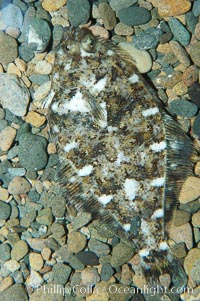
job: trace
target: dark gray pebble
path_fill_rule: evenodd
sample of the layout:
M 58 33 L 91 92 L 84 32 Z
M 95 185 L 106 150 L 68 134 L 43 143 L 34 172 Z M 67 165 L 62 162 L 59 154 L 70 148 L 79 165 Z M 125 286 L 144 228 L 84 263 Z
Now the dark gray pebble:
M 192 11 L 194 15 L 194 16 L 198 17 L 200 14 L 200 0 L 196 0 L 198 1 L 195 1 L 193 6 Z
M 137 237 L 139 233 L 141 224 L 141 220 L 139 216 L 137 215 L 134 217 L 133 218 L 131 222 L 130 232 L 132 233 L 134 237 Z
M 198 111 L 198 107 L 193 103 L 184 99 L 177 99 L 172 101 L 171 101 L 169 105 L 170 111 L 173 114 L 181 116 L 190 118 L 194 116 L 197 112 Z
M 16 141 L 19 141 L 20 136 L 26 133 L 29 133 L 31 129 L 31 128 L 30 124 L 26 123 L 25 123 L 21 124 L 21 125 L 17 132 Z
M 173 36 L 171 32 L 167 32 L 169 33 L 165 33 L 160 36 L 159 41 L 161 44 L 164 44 L 168 42 L 172 39 L 172 35 Z
M 19 48 L 19 55 L 23 60 L 27 62 L 31 60 L 34 56 L 34 52 L 30 49 L 24 44 L 24 43 L 20 45 Z
M 190 97 L 192 102 L 195 103 L 200 109 L 200 84 L 196 82 L 197 83 L 195 83 L 189 88 L 188 93 Z
M 195 120 L 193 124 L 193 133 L 199 137 L 200 137 L 200 114 L 198 114 L 196 118 L 195 119 Z
M 56 284 L 60 284 L 62 285 L 66 284 L 66 283 L 68 280 L 72 270 L 68 265 L 62 263 L 58 263 L 54 265 L 52 271 L 54 275 L 54 281 Z
M 71 26 L 78 26 L 81 24 L 87 23 L 88 20 L 90 16 L 90 12 L 91 8 L 90 3 L 88 0 L 75 0 L 77 1 L 72 0 L 68 0 L 67 3 L 68 17 L 71 24 Z
M 0 201 L 0 220 L 5 220 L 9 218 L 11 214 L 11 208 L 10 204 L 7 203 L 3 201 Z
M 78 253 L 75 256 L 85 265 L 87 265 L 94 266 L 99 264 L 99 259 L 95 253 L 91 251 L 82 251 Z
M 134 294 L 130 300 L 131 301 L 148 301 L 144 299 L 143 295 L 142 295 L 138 293 L 136 294 Z
M 112 9 L 116 11 L 118 11 L 125 8 L 129 7 L 137 2 L 139 0 L 110 0 L 109 3 Z
M 30 198 L 32 202 L 37 203 L 39 201 L 40 197 L 39 192 L 38 194 L 35 190 L 31 190 L 28 194 L 28 195 Z
M 5 110 L 5 114 L 6 112 L 5 118 L 6 120 L 12 123 L 13 122 L 21 125 L 23 123 L 23 119 L 22 121 L 21 117 L 14 115 L 10 110 L 6 109 Z
M 22 166 L 28 169 L 31 169 L 36 171 L 42 169 L 46 166 L 48 160 L 48 156 L 46 148 L 47 148 L 47 140 L 43 137 L 29 133 L 24 133 L 26 134 L 21 135 L 19 139 L 19 161 Z
M 57 47 L 60 43 L 63 37 L 63 27 L 60 25 L 55 25 L 53 29 L 53 43 L 52 47 L 53 49 Z
M 110 280 L 110 279 L 114 273 L 114 270 L 110 264 L 109 263 L 102 266 L 100 277 L 101 275 L 101 280 L 106 282 Z
M 127 25 L 131 26 L 135 26 L 145 24 L 151 19 L 151 15 L 149 11 L 146 9 L 142 7 L 141 7 L 132 6 L 127 8 L 119 10 L 117 13 L 117 15 L 121 22 Z
M 7 243 L 2 243 L 4 244 L 0 244 L 0 260 L 4 262 L 9 260 L 10 258 L 11 248 L 9 244 Z
M 31 82 L 37 85 L 41 85 L 46 82 L 49 81 L 49 76 L 47 75 L 33 74 L 34 75 L 30 75 L 29 78 Z
M 163 21 L 161 22 L 160 23 L 160 28 L 164 33 L 168 33 L 171 32 L 170 28 L 167 23 L 168 22 Z
M 85 266 L 75 255 L 72 255 L 70 258 L 69 263 L 71 267 L 75 270 L 83 270 Z
M 11 161 L 5 160 L 1 162 L 0 165 L 0 174 L 4 174 L 7 173 L 9 167 L 10 169 L 12 167 L 12 164 L 9 162 Z
M 0 297 L 0 301 L 20 301 L 28 301 L 28 297 L 26 292 L 24 286 L 20 284 L 14 284 L 1 293 Z
M 48 239 L 47 246 L 54 251 L 55 251 L 59 250 L 60 246 L 58 242 L 53 238 L 49 238 L 51 239 Z
M 157 28 L 151 27 L 146 30 L 135 36 L 134 36 L 133 40 L 133 44 L 139 49 L 145 50 L 146 49 L 156 48 L 157 44 L 158 46 L 160 36 L 162 35 L 162 30 L 161 30 Z
M 174 18 L 170 18 L 169 23 L 169 25 L 174 36 L 177 41 L 180 42 L 181 45 L 186 46 L 189 44 L 190 40 L 190 34 L 186 28 L 184 26 L 178 19 Z
M 195 29 L 196 25 L 198 22 L 198 18 L 194 16 L 194 15 L 191 11 L 187 13 L 186 12 L 185 18 L 186 16 L 186 24 L 189 31 L 194 34 Z

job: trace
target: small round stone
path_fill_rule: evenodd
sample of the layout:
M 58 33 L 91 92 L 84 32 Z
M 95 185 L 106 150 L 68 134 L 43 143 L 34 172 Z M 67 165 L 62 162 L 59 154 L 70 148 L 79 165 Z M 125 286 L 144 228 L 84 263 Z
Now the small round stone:
M 65 230 L 63 225 L 57 223 L 53 223 L 51 227 L 51 230 L 53 234 L 54 238 L 59 238 L 63 236 L 64 234 L 65 236 Z
M 66 284 L 68 280 L 72 270 L 68 265 L 62 263 L 58 263 L 54 265 L 52 270 L 54 275 L 54 279 L 55 283 L 59 284 L 64 285 Z
M 78 253 L 77 252 L 76 257 L 85 265 L 95 266 L 99 264 L 99 260 L 97 256 L 94 252 L 90 251 L 82 251 Z
M 192 102 L 195 103 L 200 109 L 200 96 L 199 98 L 200 92 L 200 84 L 196 82 L 197 83 L 195 83 L 189 88 L 188 93 L 190 97 Z
M 90 16 L 90 11 L 91 7 L 90 6 L 90 2 L 87 0 L 75 0 L 77 1 L 72 0 L 68 0 L 67 2 L 67 6 L 68 16 L 71 26 L 80 26 L 78 25 L 87 23 L 88 20 Z
M 15 139 L 16 134 L 16 130 L 13 128 L 9 126 L 5 127 L 0 133 L 0 149 L 3 151 L 8 151 L 11 147 Z
M 17 58 L 18 54 L 18 48 L 16 40 L 10 36 L 2 32 L 0 32 L 0 62 L 1 64 L 6 66 Z
M 10 182 L 8 188 L 9 193 L 14 195 L 21 194 L 29 192 L 31 188 L 31 183 L 30 185 L 29 181 L 24 178 L 20 176 L 17 176 L 13 178 Z
M 110 6 L 111 6 L 113 10 L 118 11 L 122 9 L 127 8 L 136 3 L 138 1 L 136 0 L 110 0 Z
M 36 64 L 35 69 L 36 72 L 40 74 L 49 75 L 52 71 L 52 65 L 46 61 L 44 60 L 40 61 L 39 60 Z
M 181 225 L 176 227 L 173 225 L 170 230 L 170 238 L 174 240 L 177 243 L 185 242 L 187 249 L 191 249 L 193 247 L 193 243 L 192 230 L 191 225 L 188 223 Z
M 199 211 L 194 214 L 193 213 L 192 219 L 192 223 L 194 227 L 199 227 L 200 229 L 200 209 Z
M 122 35 L 126 36 L 134 34 L 133 33 L 133 28 L 130 26 L 126 25 L 122 23 L 118 23 L 115 27 L 114 30 L 117 35 Z
M 196 177 L 192 176 L 191 176 L 186 179 L 186 180 L 183 184 L 179 197 L 179 200 L 181 204 L 186 204 L 196 199 L 200 196 L 200 179 Z M 199 116 L 200 118 L 200 115 L 198 115 Z
M 3 243 L 1 244 L 0 245 L 0 260 L 4 262 L 9 260 L 11 255 L 10 252 L 11 252 L 11 248 L 9 244 L 7 243 Z
M 3 201 L 0 201 L 0 220 L 5 220 L 9 218 L 11 214 L 11 208 L 10 204 L 7 203 Z
M 147 9 L 140 7 L 133 6 L 126 8 L 122 9 L 117 12 L 117 15 L 120 20 L 120 22 L 124 23 L 126 25 L 131 26 L 135 26 L 145 24 L 151 19 L 151 15 L 149 11 Z
M 181 210 L 176 210 L 174 214 L 173 221 L 175 226 L 179 226 L 184 224 L 190 221 L 191 214 L 189 212 Z
M 107 30 L 111 30 L 115 27 L 117 20 L 116 22 L 116 17 L 114 12 L 110 6 L 107 3 L 103 2 L 101 3 L 100 3 L 98 8 L 99 12 L 99 17 L 103 20 L 104 26 Z
M 34 96 L 34 101 L 37 102 L 39 102 L 47 96 L 48 96 L 49 93 L 51 88 L 51 81 L 48 81 L 39 86 L 37 90 L 34 93 L 33 98 Z
M 186 46 L 189 44 L 190 40 L 190 34 L 186 28 L 184 26 L 178 19 L 174 18 L 170 18 L 169 22 L 168 23 L 175 38 L 181 45 Z
M 34 111 L 29 111 L 27 115 L 26 114 L 26 119 L 25 119 L 28 124 L 29 122 L 32 126 L 36 127 L 39 127 L 43 125 L 46 121 L 46 117 L 45 116 L 38 113 Z
M 194 121 L 192 128 L 194 134 L 198 136 L 199 138 L 200 136 L 200 114 L 198 114 Z M 200 191 L 199 194 L 200 196 Z
M 35 253 L 33 252 L 29 254 L 29 261 L 31 268 L 32 269 L 36 271 L 40 271 L 38 270 L 42 269 L 44 263 L 43 260 L 42 256 L 38 253 Z
M 28 252 L 28 246 L 26 242 L 22 240 L 20 240 L 16 242 L 13 247 L 11 251 L 11 258 L 18 261 L 24 257 Z
M 185 17 L 188 30 L 192 33 L 194 34 L 196 24 L 198 23 L 198 18 L 194 16 L 195 15 L 191 12 L 193 11 L 188 11 L 190 12 L 186 13 Z
M 41 275 L 37 272 L 33 270 L 31 270 L 30 275 L 28 277 L 26 283 L 27 281 L 27 285 L 33 288 L 36 288 L 41 286 L 44 281 Z
M 134 253 L 134 252 L 124 244 L 122 243 L 120 243 L 116 245 L 113 247 L 111 262 L 110 262 L 113 267 L 118 267 L 122 265 L 132 258 Z
M 86 244 L 86 237 L 82 234 L 80 232 L 74 231 L 72 232 L 68 235 L 68 246 L 69 252 L 77 253 L 81 251 L 85 248 Z
M 39 212 L 37 217 L 36 220 L 39 224 L 46 225 L 51 225 L 53 220 L 53 217 L 51 208 L 46 208 L 44 209 L 43 209 Z
M 24 133 L 26 134 L 21 135 L 19 139 L 19 160 L 21 165 L 26 168 L 32 170 L 39 170 L 44 168 L 47 163 L 48 159 L 47 150 L 46 151 L 47 145 L 47 140 L 43 137 L 29 133 Z
M 170 47 L 173 52 L 179 61 L 181 63 L 185 66 L 187 67 L 190 66 L 190 60 L 188 55 L 184 48 L 176 41 L 173 41 L 173 40 L 169 42 Z
M 5 291 L 1 292 L 1 297 L 0 297 L 2 301 L 11 301 L 9 300 L 16 301 L 26 301 L 28 300 L 28 296 L 23 285 L 19 284 L 15 284 L 6 289 Z
M 195 1 L 193 6 L 192 11 L 194 15 L 194 16 L 198 17 L 200 14 L 200 0 L 196 0 L 198 1 Z
M 198 65 L 196 66 L 200 67 L 200 41 L 198 41 L 193 44 L 192 45 L 190 49 L 190 54 L 191 58 L 195 65 Z
M 56 11 L 62 7 L 66 4 L 67 0 L 59 0 L 55 1 L 53 0 L 44 0 L 42 3 L 42 7 L 47 11 L 49 12 Z
M 183 82 L 189 87 L 193 85 L 198 79 L 198 67 L 194 65 L 192 65 L 188 67 L 183 73 Z
M 182 81 L 181 81 L 175 85 L 172 89 L 172 90 L 175 94 L 179 96 L 183 96 L 183 95 L 187 94 L 188 90 L 188 88 L 186 84 Z
M 101 280 L 106 282 L 110 280 L 110 279 L 114 273 L 114 270 L 110 264 L 109 263 L 104 265 L 103 265 L 101 269 L 101 275 L 100 273 L 101 277 Z
M 137 35 L 133 37 L 133 44 L 139 49 L 144 50 L 154 48 L 156 48 L 159 42 L 159 39 L 162 33 L 162 32 L 160 29 L 151 27 L 152 28 L 149 28 Z
M 195 282 L 196 279 L 193 279 L 192 275 L 193 276 L 192 270 L 196 267 L 194 266 L 198 266 L 199 268 L 200 256 L 200 249 L 196 248 L 195 248 L 191 250 L 190 250 L 187 255 L 184 262 L 184 267 L 186 272 L 188 276 L 192 277 L 192 278 Z
M 92 286 L 94 285 L 100 281 L 100 278 L 98 272 L 96 268 L 86 267 L 81 273 L 81 279 L 82 279 L 81 283 L 84 285 Z
M 110 253 L 110 249 L 108 245 L 98 240 L 94 239 L 90 239 L 88 246 L 90 250 L 94 252 L 96 255 L 100 257 L 100 256 L 104 256 L 109 254 Z
M 189 11 L 191 7 L 191 2 L 187 0 L 175 0 L 177 1 L 171 0 L 160 0 L 156 2 L 159 3 L 155 6 L 158 6 L 158 13 L 163 17 L 176 16 L 181 15 Z

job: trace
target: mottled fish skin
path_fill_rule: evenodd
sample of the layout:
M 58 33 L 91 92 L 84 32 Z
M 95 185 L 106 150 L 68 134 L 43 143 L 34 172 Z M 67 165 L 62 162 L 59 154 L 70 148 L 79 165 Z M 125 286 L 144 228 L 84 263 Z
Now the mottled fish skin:
M 158 270 L 162 272 L 173 260 L 169 252 L 167 242 L 167 223 L 172 217 L 173 211 L 176 207 L 179 193 L 183 182 L 192 171 L 193 146 L 191 141 L 179 126 L 162 106 L 155 93 L 148 85 L 137 71 L 133 60 L 121 49 L 110 42 L 102 41 L 96 38 L 86 29 L 76 29 L 71 32 L 58 51 L 52 81 L 52 87 L 54 96 L 49 114 L 50 129 L 57 145 L 60 161 L 57 171 L 56 182 L 60 185 L 69 204 L 74 206 L 78 211 L 91 212 L 93 219 L 99 220 L 97 228 L 106 230 L 116 236 L 141 256 L 141 264 L 146 271 Z

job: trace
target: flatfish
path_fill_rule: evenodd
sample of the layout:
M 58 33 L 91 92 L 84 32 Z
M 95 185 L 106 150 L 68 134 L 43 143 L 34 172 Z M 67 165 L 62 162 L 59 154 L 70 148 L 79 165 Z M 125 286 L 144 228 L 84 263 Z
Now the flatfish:
M 104 41 L 93 36 L 88 29 L 72 29 L 62 42 L 57 52 L 54 70 L 52 78 L 52 92 L 54 96 L 49 111 L 49 122 L 52 136 L 57 145 L 60 162 L 57 167 L 56 180 L 67 200 L 67 204 L 75 207 L 77 211 L 89 212 L 97 223 L 98 231 L 105 231 L 118 238 L 140 256 L 142 270 L 151 277 L 167 271 L 171 273 L 172 267 L 177 270 L 177 263 L 172 256 L 167 242 L 168 238 L 167 225 L 178 205 L 178 197 L 183 183 L 189 174 L 192 174 L 194 149 L 192 142 L 173 118 L 166 110 L 154 91 L 137 70 L 134 60 L 123 50 L 109 41 Z

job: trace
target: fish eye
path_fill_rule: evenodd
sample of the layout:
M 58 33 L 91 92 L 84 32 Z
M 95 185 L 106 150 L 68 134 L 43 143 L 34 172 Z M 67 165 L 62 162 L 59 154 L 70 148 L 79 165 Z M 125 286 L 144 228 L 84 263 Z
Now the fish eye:
M 90 34 L 88 34 L 84 36 L 81 41 L 81 45 L 84 50 L 88 52 L 93 52 L 95 49 L 95 41 L 94 37 Z

